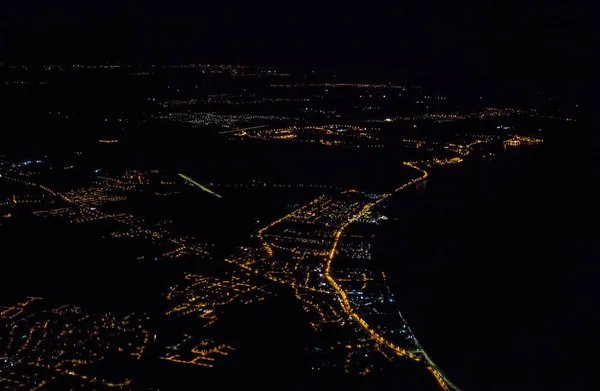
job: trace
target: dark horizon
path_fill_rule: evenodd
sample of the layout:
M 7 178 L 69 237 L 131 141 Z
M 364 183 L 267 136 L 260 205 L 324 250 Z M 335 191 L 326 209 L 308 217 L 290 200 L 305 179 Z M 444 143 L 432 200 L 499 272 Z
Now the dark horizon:
M 240 63 L 329 68 L 335 71 L 353 67 L 374 72 L 392 73 L 417 82 L 455 80 L 466 85 L 507 86 L 553 90 L 571 95 L 578 93 L 587 72 L 584 57 L 592 48 L 591 30 L 596 29 L 576 5 L 558 1 L 536 6 L 526 3 L 480 4 L 469 2 L 447 4 L 441 1 L 423 2 L 404 2 L 391 7 L 376 4 L 368 9 L 347 5 L 298 3 L 284 7 L 243 4 L 158 5 L 133 2 L 126 5 L 105 3 L 99 6 L 66 1 L 59 4 L 10 4 L 0 18 L 1 25 L 0 62 L 32 64 L 112 63 L 145 64 L 190 63 Z

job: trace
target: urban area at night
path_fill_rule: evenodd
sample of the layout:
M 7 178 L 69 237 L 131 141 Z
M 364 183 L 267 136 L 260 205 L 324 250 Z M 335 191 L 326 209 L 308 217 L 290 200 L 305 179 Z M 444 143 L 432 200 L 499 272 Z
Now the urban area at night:
M 542 390 L 561 383 L 549 373 L 551 354 L 567 357 L 555 338 L 579 324 L 564 312 L 560 299 L 546 305 L 544 295 L 563 295 L 552 255 L 564 254 L 567 241 L 557 230 L 549 240 L 546 214 L 550 203 L 560 209 L 563 182 L 549 178 L 547 158 L 558 148 L 571 151 L 578 136 L 580 101 L 570 90 L 546 88 L 544 83 L 518 86 L 514 67 L 511 87 L 446 75 L 436 67 L 431 78 L 413 70 L 433 66 L 421 56 L 427 49 L 408 47 L 421 61 L 395 70 L 390 54 L 363 66 L 340 55 L 348 46 L 337 48 L 328 59 L 311 51 L 304 59 L 264 53 L 279 44 L 253 45 L 258 54 L 214 55 L 209 62 L 195 52 L 191 62 L 165 52 L 167 39 L 175 39 L 179 31 L 157 40 L 158 62 L 149 49 L 131 56 L 103 55 L 121 47 L 112 35 L 104 44 L 92 37 L 98 57 L 56 33 L 58 43 L 29 57 L 16 34 L 0 53 L 2 123 L 0 156 L 0 390 L 194 390 L 209 389 L 492 390 Z M 564 158 L 559 163 L 574 181 L 582 175 Z M 357 55 L 372 55 L 362 42 Z M 140 29 L 155 38 L 152 25 Z M 92 28 L 76 25 L 90 38 Z M 228 38 L 216 38 L 226 48 Z M 501 65 L 488 71 L 502 73 Z

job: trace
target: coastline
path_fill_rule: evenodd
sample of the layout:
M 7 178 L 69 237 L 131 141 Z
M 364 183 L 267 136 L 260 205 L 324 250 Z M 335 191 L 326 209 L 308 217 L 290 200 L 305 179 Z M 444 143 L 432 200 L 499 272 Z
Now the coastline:
M 505 326 L 508 319 L 527 319 L 527 306 L 538 300 L 543 291 L 544 277 L 535 278 L 533 271 L 540 265 L 535 260 L 527 263 L 528 251 L 512 255 L 509 244 L 529 240 L 532 254 L 542 243 L 543 227 L 532 228 L 543 223 L 531 217 L 537 214 L 541 205 L 531 205 L 523 195 L 533 186 L 530 176 L 539 162 L 540 147 L 527 147 L 504 154 L 494 161 L 478 161 L 436 170 L 423 184 L 393 198 L 384 212 L 391 219 L 378 228 L 373 257 L 375 264 L 385 270 L 392 290 L 398 299 L 398 305 L 423 347 L 449 378 L 464 389 L 494 389 L 498 365 L 514 362 L 514 371 L 526 366 L 515 361 L 514 353 L 533 330 Z M 495 254 L 483 254 L 479 248 L 496 248 Z M 516 214 L 516 220 L 506 220 L 507 209 Z M 501 386 L 499 381 L 497 389 L 515 388 L 513 383 Z M 443 297 L 431 296 L 432 291 L 447 292 Z M 510 373 L 510 368 L 501 372 Z

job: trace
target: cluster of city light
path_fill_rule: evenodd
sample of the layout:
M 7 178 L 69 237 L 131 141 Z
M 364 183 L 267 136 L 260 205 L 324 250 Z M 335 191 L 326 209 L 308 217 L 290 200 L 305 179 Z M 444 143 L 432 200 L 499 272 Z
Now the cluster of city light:
M 271 87 L 286 88 L 290 88 L 295 87 L 299 88 L 306 87 L 311 87 L 340 88 L 359 88 L 366 89 L 364 88 L 381 89 L 399 89 L 404 91 L 407 90 L 407 87 L 403 86 L 388 84 L 378 84 L 356 83 L 315 83 L 311 84 L 272 84 Z
M 440 157 L 434 156 L 429 158 L 410 162 L 413 165 L 418 165 L 424 167 L 430 167 L 461 163 L 468 156 L 472 153 L 477 145 L 487 144 L 497 140 L 498 136 L 484 135 L 471 136 L 471 141 L 461 144 L 457 142 L 449 142 L 442 144 L 442 149 L 444 149 L 452 152 L 460 156 Z M 423 145 L 432 149 L 434 145 L 439 147 L 439 143 L 431 143 L 422 141 Z
M 180 99 L 165 101 L 160 103 L 161 106 L 166 108 L 171 107 L 192 106 L 201 104 L 226 105 L 246 105 L 272 103 L 290 103 L 309 102 L 310 98 L 273 98 L 257 97 L 253 95 L 247 96 L 243 95 L 225 94 L 219 94 L 215 95 L 210 95 L 204 99 L 198 99 L 194 98 L 188 99 Z
M 288 117 L 272 115 L 238 114 L 226 114 L 214 112 L 181 112 L 179 113 L 170 113 L 166 115 L 162 115 L 156 118 L 177 122 L 190 124 L 194 126 L 198 126 L 219 125 L 225 127 L 231 127 L 248 123 L 255 123 L 255 121 L 286 121 L 291 119 Z
M 165 355 L 159 358 L 172 362 L 199 366 L 213 368 L 217 357 L 220 356 L 225 356 L 236 349 L 231 346 L 224 344 L 217 344 L 214 340 L 205 339 L 196 342 L 196 338 L 190 335 L 184 335 L 184 339 L 180 343 L 165 347 L 169 351 Z
M 254 188 L 258 187 L 281 188 L 304 188 L 327 189 L 339 191 L 344 191 L 345 189 L 338 186 L 323 184 L 298 183 L 294 184 L 287 184 L 267 182 L 259 180 L 254 180 L 250 183 L 216 183 L 212 182 L 207 184 L 207 186 L 219 188 Z
M 64 218 L 73 223 L 85 223 L 109 219 L 123 225 L 127 228 L 110 233 L 107 237 L 118 238 L 143 238 L 162 245 L 172 246 L 159 256 L 163 258 L 178 258 L 185 255 L 198 256 L 208 256 L 207 244 L 193 244 L 181 237 L 174 235 L 166 229 L 161 227 L 149 227 L 142 224 L 143 220 L 127 213 L 104 213 L 97 206 L 109 201 L 113 202 L 126 199 L 126 197 L 112 194 L 111 191 L 130 191 L 150 183 L 149 175 L 159 173 L 158 170 L 141 171 L 129 170 L 121 177 L 113 178 L 102 176 L 98 176 L 100 187 L 92 187 L 85 189 L 74 190 L 64 193 L 58 192 L 44 185 L 34 183 L 27 180 L 10 177 L 3 175 L 0 179 L 11 181 L 40 189 L 68 203 L 70 207 L 61 207 L 36 211 L 32 214 L 42 217 L 57 217 Z
M 503 142 L 504 146 L 512 146 L 531 145 L 543 143 L 543 139 L 539 138 L 532 137 L 526 136 L 515 135 Z
M 407 116 L 402 116 L 387 118 L 380 120 L 374 120 L 371 122 L 384 122 L 407 121 L 432 121 L 437 123 L 452 122 L 470 119 L 478 119 L 504 117 L 521 116 L 539 117 L 541 116 L 536 110 L 532 109 L 527 110 L 516 108 L 485 108 L 485 109 L 468 113 L 430 113 Z
M 240 64 L 171 64 L 167 65 L 161 64 L 151 64 L 147 65 L 135 64 L 126 64 L 114 63 L 112 64 L 76 64 L 68 65 L 56 64 L 34 65 L 4 65 L 9 69 L 34 70 L 57 71 L 88 70 L 133 70 L 152 71 L 158 69 L 196 69 L 200 70 L 204 73 L 227 74 L 234 76 L 273 76 L 284 77 L 290 74 L 277 67 Z M 148 72 L 137 72 L 133 74 L 141 73 L 148 74 Z
M 116 195 L 109 192 L 104 188 L 91 187 L 89 188 L 79 189 L 70 191 L 64 193 L 65 196 L 73 200 L 73 202 L 87 205 L 98 206 L 108 202 L 116 202 L 123 201 L 127 200 L 127 197 L 122 195 Z
M 165 65 L 164 68 L 175 69 L 200 69 L 203 73 L 222 74 L 227 74 L 233 76 L 262 77 L 268 76 L 285 77 L 290 74 L 276 67 L 236 64 L 183 64 L 179 65 Z M 152 65 L 153 68 L 159 66 Z
M 28 85 L 32 84 L 39 85 L 47 85 L 48 83 L 44 81 L 33 81 L 17 80 L 14 80 L 10 81 L 4 81 L 3 84 L 10 85 Z
M 185 315 L 194 314 L 205 322 L 204 327 L 208 326 L 216 321 L 223 308 L 230 304 L 236 303 L 247 304 L 263 300 L 269 294 L 261 287 L 251 283 L 248 274 L 240 270 L 240 272 L 223 278 L 215 277 L 207 277 L 192 273 L 186 273 L 183 283 L 169 289 L 165 298 L 169 301 L 170 308 L 164 314 L 169 315 Z
M 111 313 L 89 313 L 76 306 L 67 305 L 52 307 L 39 298 L 31 297 L 7 307 L 0 307 L 0 324 L 9 333 L 0 340 L 0 357 L 10 357 L 11 371 L 7 372 L 0 371 L 0 383 L 10 383 L 26 381 L 31 385 L 31 389 L 38 389 L 44 385 L 50 385 L 64 376 L 76 377 L 89 386 L 124 387 L 131 383 L 130 378 L 116 381 L 93 375 L 95 364 L 104 360 L 110 355 L 130 356 L 140 360 L 149 342 L 149 334 L 144 325 L 150 318 L 144 315 L 132 314 L 125 316 L 118 316 Z M 54 375 L 42 381 L 38 375 L 33 379 L 27 375 L 32 368 L 34 372 L 43 371 L 51 371 Z
M 11 197 L 9 201 L 7 201 L 0 203 L 0 206 L 14 206 L 20 204 L 32 204 L 41 203 L 45 201 L 43 195 L 37 196 L 39 197 L 32 198 L 31 195 L 27 195 L 21 196 L 13 195 L 13 197 Z
M 372 131 L 364 127 L 346 125 L 333 124 L 321 126 L 294 126 L 286 128 L 278 128 L 254 131 L 239 131 L 235 136 L 243 138 L 249 138 L 263 140 L 279 140 L 295 142 L 318 144 L 328 146 L 351 147 L 355 148 L 360 147 L 383 147 L 383 144 L 366 144 L 365 141 L 378 141 L 379 139 Z

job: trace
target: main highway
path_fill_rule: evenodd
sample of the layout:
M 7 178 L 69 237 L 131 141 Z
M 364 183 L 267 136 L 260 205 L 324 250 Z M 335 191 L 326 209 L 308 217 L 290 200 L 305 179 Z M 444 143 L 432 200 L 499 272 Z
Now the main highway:
M 417 362 L 423 361 L 421 355 L 413 353 L 399 347 L 379 334 L 370 327 L 367 322 L 358 315 L 353 309 L 348 298 L 346 293 L 331 275 L 331 266 L 336 253 L 339 241 L 345 229 L 354 222 L 362 217 L 373 207 L 394 194 L 410 186 L 427 178 L 429 173 L 409 163 L 404 164 L 418 170 L 422 173 L 421 177 L 412 180 L 394 190 L 392 193 L 387 193 L 378 200 L 364 206 L 360 213 L 344 222 L 335 233 L 333 244 L 326 260 L 326 265 L 324 271 L 324 275 L 338 296 L 340 304 L 344 312 L 376 342 L 392 350 L 396 355 L 409 358 Z M 427 369 L 431 372 L 442 389 L 446 391 L 454 390 L 460 391 L 457 387 L 446 378 L 421 348 Z

